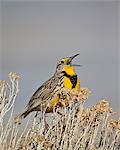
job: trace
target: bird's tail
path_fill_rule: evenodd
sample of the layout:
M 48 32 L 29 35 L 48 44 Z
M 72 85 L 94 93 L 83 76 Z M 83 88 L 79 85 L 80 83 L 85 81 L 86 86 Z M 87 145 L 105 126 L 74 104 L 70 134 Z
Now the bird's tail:
M 14 122 L 18 124 L 21 124 L 21 120 L 25 118 L 31 111 L 27 109 L 28 110 L 26 110 L 18 115 L 14 118 Z

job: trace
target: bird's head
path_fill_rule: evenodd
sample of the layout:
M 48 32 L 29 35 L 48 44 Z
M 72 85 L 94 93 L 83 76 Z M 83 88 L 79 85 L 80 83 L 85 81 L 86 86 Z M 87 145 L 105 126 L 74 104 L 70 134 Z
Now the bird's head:
M 72 67 L 76 66 L 80 66 L 82 65 L 72 64 L 72 60 L 77 56 L 80 54 L 76 54 L 76 55 L 69 57 L 62 58 L 57 64 L 56 71 L 56 72 L 60 72 L 63 71 L 64 67 L 67 66 L 71 66 Z

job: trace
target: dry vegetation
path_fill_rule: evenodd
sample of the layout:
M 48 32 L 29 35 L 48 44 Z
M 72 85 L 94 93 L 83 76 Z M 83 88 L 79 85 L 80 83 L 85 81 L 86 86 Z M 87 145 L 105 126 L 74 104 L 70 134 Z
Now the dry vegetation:
M 45 116 L 44 112 L 39 112 L 34 118 L 30 126 L 29 120 L 23 132 L 19 132 L 20 125 L 14 123 L 14 117 L 13 113 L 15 101 L 19 91 L 19 76 L 15 73 L 10 73 L 9 76 L 10 80 L 10 84 L 5 81 L 0 81 L 0 150 L 32 150 L 30 149 L 37 150 L 120 150 L 120 120 L 112 119 L 114 113 L 107 100 L 101 100 L 95 105 L 90 108 L 84 108 L 84 104 L 89 95 L 89 90 L 86 88 L 81 88 L 81 91 L 77 92 L 73 91 L 68 91 L 64 90 L 64 93 L 70 93 L 69 102 L 69 107 L 62 110 L 59 108 L 54 110 L 54 113 L 46 117 L 47 124 L 45 121 Z M 64 104 L 64 101 L 60 101 Z M 8 115 L 10 117 L 5 117 Z

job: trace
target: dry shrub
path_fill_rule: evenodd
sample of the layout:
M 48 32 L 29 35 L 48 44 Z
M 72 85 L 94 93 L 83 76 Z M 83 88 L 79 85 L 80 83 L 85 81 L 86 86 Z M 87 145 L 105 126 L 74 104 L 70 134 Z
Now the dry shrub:
M 61 108 L 54 109 L 54 112 L 46 117 L 46 113 L 42 112 L 37 113 L 32 122 L 29 126 L 29 121 L 21 134 L 19 131 L 20 125 L 14 123 L 13 114 L 14 104 L 19 91 L 19 84 L 18 86 L 19 76 L 15 73 L 10 73 L 9 76 L 11 83 L 9 84 L 5 81 L 0 81 L 0 150 L 32 150 L 30 149 L 39 150 L 120 150 L 120 120 L 112 119 L 114 113 L 107 100 L 104 99 L 99 101 L 99 102 L 90 108 L 84 108 L 84 104 L 89 95 L 90 92 L 88 88 L 81 88 L 81 90 L 77 92 L 73 90 L 70 91 L 65 89 L 62 91 L 65 95 L 69 95 L 69 106 L 63 109 Z M 61 97 L 61 102 L 64 106 L 65 104 Z M 6 114 L 8 114 L 7 122 L 6 124 Z

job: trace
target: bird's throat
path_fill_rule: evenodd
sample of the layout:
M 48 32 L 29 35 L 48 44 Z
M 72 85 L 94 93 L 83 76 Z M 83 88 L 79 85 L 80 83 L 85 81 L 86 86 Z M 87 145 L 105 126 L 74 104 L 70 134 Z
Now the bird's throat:
M 72 66 L 66 65 L 68 66 L 65 66 L 63 70 L 67 73 L 65 74 L 72 76 L 76 74 L 74 70 L 74 67 Z

